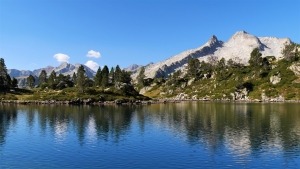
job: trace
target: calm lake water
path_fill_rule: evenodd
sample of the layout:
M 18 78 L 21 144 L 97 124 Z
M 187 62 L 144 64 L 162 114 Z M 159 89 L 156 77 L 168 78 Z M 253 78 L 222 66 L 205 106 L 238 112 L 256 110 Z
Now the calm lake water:
M 148 105 L 144 106 L 45 106 L 26 105 L 0 105 L 0 168 L 300 168 L 300 103 L 226 103 L 204 102 L 187 102 L 185 103 Z

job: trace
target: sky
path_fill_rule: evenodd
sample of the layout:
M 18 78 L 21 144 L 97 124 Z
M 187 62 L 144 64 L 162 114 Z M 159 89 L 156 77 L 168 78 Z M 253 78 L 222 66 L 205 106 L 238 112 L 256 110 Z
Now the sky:
M 235 32 L 243 30 L 254 36 L 270 36 L 280 38 L 290 38 L 293 42 L 300 43 L 300 0 L 0 0 L 0 58 L 4 58 L 7 69 L 32 70 L 50 66 L 58 66 L 63 62 L 85 64 L 95 70 L 100 66 L 114 67 L 118 65 L 122 68 L 126 68 L 132 64 L 145 65 L 151 62 L 159 62 L 187 50 L 199 47 L 206 43 L 213 34 L 221 41 L 228 41 Z

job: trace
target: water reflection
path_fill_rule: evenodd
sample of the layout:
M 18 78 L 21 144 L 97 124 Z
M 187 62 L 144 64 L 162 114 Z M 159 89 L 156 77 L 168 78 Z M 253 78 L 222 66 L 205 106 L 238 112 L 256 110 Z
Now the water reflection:
M 24 117 L 19 114 L 25 114 L 28 127 L 33 128 L 37 127 L 40 131 L 42 136 L 45 136 L 49 130 L 58 143 L 63 143 L 71 131 L 75 131 L 78 140 L 81 145 L 99 140 L 109 142 L 118 143 L 122 141 L 122 137 L 130 135 L 137 127 L 141 135 L 146 135 L 147 126 L 160 128 L 171 133 L 176 137 L 178 137 L 192 146 L 203 146 L 211 152 L 216 153 L 220 151 L 228 151 L 238 157 L 245 157 L 250 155 L 259 156 L 266 152 L 276 154 L 279 152 L 285 154 L 288 158 L 290 151 L 300 156 L 300 112 L 298 104 L 286 103 L 222 103 L 190 102 L 189 103 L 143 106 L 50 106 L 0 105 L 0 146 L 3 146 L 8 131 L 18 119 Z
M 12 125 L 16 122 L 17 116 L 17 109 L 16 107 L 12 107 L 0 106 L 0 146 L 4 144 L 5 142 L 5 138 L 6 134 L 9 129 L 10 125 Z

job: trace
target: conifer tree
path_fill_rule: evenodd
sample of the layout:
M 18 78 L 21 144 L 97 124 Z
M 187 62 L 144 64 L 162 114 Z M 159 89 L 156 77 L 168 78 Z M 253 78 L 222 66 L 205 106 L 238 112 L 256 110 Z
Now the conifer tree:
M 122 70 L 121 73 L 121 81 L 119 82 L 126 83 L 130 83 L 132 79 L 131 78 L 131 74 L 128 72 L 124 70 Z
M 261 65 L 262 63 L 262 54 L 260 53 L 258 48 L 255 48 L 251 53 L 251 54 L 250 58 L 248 62 L 249 62 L 250 66 L 256 67 Z
M 137 76 L 138 84 L 144 86 L 145 85 L 144 82 L 145 75 L 144 72 L 145 74 L 145 69 L 143 65 L 140 69 L 139 75 Z
M 11 81 L 9 80 L 11 80 L 9 74 L 8 76 L 7 70 L 4 59 L 2 58 L 0 58 L 0 89 L 8 89 L 10 86 Z
M 101 83 L 102 87 L 107 87 L 108 86 L 108 82 L 109 72 L 108 67 L 105 65 L 102 71 L 102 82 Z
M 50 75 L 48 79 L 48 82 L 49 86 L 53 87 L 51 88 L 56 88 L 54 87 L 57 82 L 56 81 L 56 77 L 57 79 L 55 71 L 53 70 Z
M 74 72 L 72 77 L 72 81 L 75 85 L 76 83 L 76 81 L 77 77 L 75 72 Z
M 121 81 L 122 71 L 119 66 L 120 65 L 117 65 L 115 71 L 115 82 L 120 82 Z
M 11 83 L 11 87 L 14 88 L 18 87 L 18 83 L 17 79 L 13 78 Z
M 35 85 L 35 78 L 31 75 L 29 75 L 26 80 L 26 84 L 29 88 L 33 88 Z
M 94 78 L 94 86 L 101 86 L 102 79 L 102 75 L 101 68 L 99 67 Z
M 198 59 L 194 58 L 190 58 L 188 61 L 188 75 L 193 76 L 191 77 L 195 77 L 197 74 L 199 70 L 200 64 Z
M 39 85 L 40 85 L 47 82 L 47 74 L 45 70 L 42 70 L 40 74 L 38 79 Z
M 115 72 L 113 67 L 112 67 L 109 73 L 110 84 L 111 82 L 113 84 L 115 81 Z
M 87 78 L 86 76 L 84 67 L 82 65 L 78 68 L 76 81 L 77 87 L 79 92 L 84 93 L 85 91 L 86 86 L 87 88 Z

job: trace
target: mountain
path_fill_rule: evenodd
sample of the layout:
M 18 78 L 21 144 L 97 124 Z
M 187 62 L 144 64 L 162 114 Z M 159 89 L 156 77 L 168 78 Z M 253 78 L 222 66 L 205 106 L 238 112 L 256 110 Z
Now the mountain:
M 198 58 L 200 61 L 205 60 L 210 56 L 215 56 L 219 59 L 224 58 L 227 60 L 232 59 L 241 63 L 247 64 L 250 57 L 250 54 L 254 48 L 259 48 L 259 49 L 263 56 L 274 56 L 279 60 L 282 56 L 281 51 L 286 43 L 290 44 L 291 42 L 289 38 L 263 37 L 257 37 L 250 34 L 244 31 L 238 31 L 230 38 L 228 42 L 224 42 L 217 39 L 217 38 L 214 34 L 207 43 L 197 48 L 185 51 L 177 55 L 171 57 L 167 60 L 146 66 L 145 67 L 145 76 L 149 78 L 160 77 L 168 77 L 168 74 L 172 73 L 179 69 L 184 70 L 187 63 L 190 58 Z M 132 73 L 132 78 L 135 79 L 139 73 L 139 69 L 137 69 Z
M 141 67 L 142 67 L 142 65 L 133 64 L 131 65 L 128 67 L 123 69 L 126 71 L 130 71 L 128 72 L 134 71 Z
M 70 64 L 65 62 L 66 63 L 63 63 L 57 67 L 48 66 L 44 68 L 37 69 L 32 71 L 28 70 L 22 70 L 12 69 L 8 69 L 8 73 L 12 79 L 14 76 L 15 78 L 20 77 L 26 77 L 30 75 L 37 76 L 37 77 L 39 76 L 41 71 L 44 70 L 45 70 L 48 76 L 50 75 L 53 70 L 55 71 L 58 76 L 58 74 L 69 75 L 73 75 L 74 71 L 76 73 L 78 69 L 81 64 L 76 63 L 75 65 Z M 95 74 L 95 72 L 87 66 L 83 65 L 85 69 L 86 73 L 88 77 L 93 78 Z
M 36 82 L 37 84 L 37 79 L 40 74 L 42 70 L 45 70 L 48 76 L 50 75 L 53 70 L 55 71 L 57 75 L 60 74 L 66 75 L 70 75 L 72 76 L 74 72 L 77 73 L 77 71 L 81 64 L 77 63 L 74 65 L 64 62 L 66 63 L 63 63 L 57 67 L 48 66 L 44 68 L 37 69 L 32 71 L 28 70 L 24 70 L 10 69 L 7 70 L 11 78 L 15 77 L 18 81 L 18 86 L 21 87 L 25 86 L 26 82 L 26 78 L 30 75 L 32 75 L 36 78 Z M 93 78 L 95 74 L 95 72 L 87 66 L 83 65 L 85 69 L 86 73 L 89 78 Z

